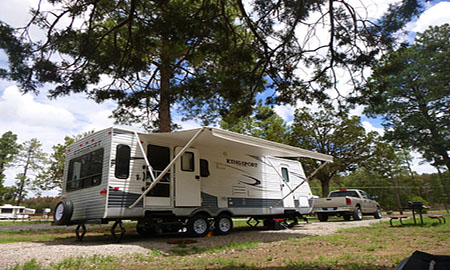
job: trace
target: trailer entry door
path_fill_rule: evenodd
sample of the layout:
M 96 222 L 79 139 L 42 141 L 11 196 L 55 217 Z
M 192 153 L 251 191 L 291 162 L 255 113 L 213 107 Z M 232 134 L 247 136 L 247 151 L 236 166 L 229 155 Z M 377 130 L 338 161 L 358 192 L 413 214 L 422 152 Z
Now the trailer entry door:
M 293 187 L 289 170 L 289 166 L 285 164 L 281 164 L 281 168 L 282 182 L 281 187 L 282 191 L 282 195 L 284 198 L 287 194 L 288 196 L 283 200 L 284 207 L 292 208 L 295 207 L 294 198 L 294 196 L 292 192 L 291 192 Z
M 171 171 L 169 171 L 164 177 L 151 191 L 147 193 L 145 198 L 144 203 L 146 207 L 159 206 L 171 206 L 170 192 L 171 180 Z M 153 169 L 153 173 L 156 178 L 166 167 L 170 161 L 170 148 L 165 146 L 161 146 L 149 144 L 147 147 L 147 155 L 149 162 Z M 147 188 L 152 182 L 149 172 L 147 172 L 145 182 L 145 188 Z
M 199 154 L 196 149 L 188 149 L 181 157 L 176 163 L 175 186 L 175 204 L 177 207 L 196 206 L 201 206 L 200 183 L 200 167 Z M 183 147 L 176 147 L 175 154 L 179 153 Z

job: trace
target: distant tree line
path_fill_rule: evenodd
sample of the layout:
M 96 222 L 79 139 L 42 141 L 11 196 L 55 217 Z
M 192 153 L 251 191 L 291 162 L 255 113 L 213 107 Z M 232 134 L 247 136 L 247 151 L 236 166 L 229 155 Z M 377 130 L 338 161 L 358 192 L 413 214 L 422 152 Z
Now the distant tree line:
M 448 209 L 448 198 L 443 184 L 450 182 L 450 176 L 449 172 L 419 175 L 412 171 L 410 149 L 402 148 L 387 141 L 375 131 L 367 133 L 362 125 L 360 117 L 337 111 L 331 108 L 321 109 L 316 112 L 306 109 L 299 109 L 295 112 L 293 121 L 288 125 L 269 107 L 260 105 L 256 113 L 248 118 L 237 119 L 233 122 L 221 122 L 222 128 L 252 136 L 287 144 L 331 155 L 335 158 L 332 163 L 327 164 L 310 182 L 314 195 L 325 196 L 332 190 L 343 188 L 358 188 L 365 189 L 371 196 L 376 196 L 384 209 L 389 210 L 399 209 L 409 201 L 422 200 L 437 207 Z M 319 164 L 309 159 L 300 159 L 308 176 Z
M 17 142 L 17 135 L 10 131 L 3 133 L 0 139 L 0 204 L 7 203 L 18 205 L 25 203 L 27 204 L 31 201 L 26 201 L 27 196 L 32 192 L 36 197 L 41 198 L 42 191 L 53 190 L 61 191 L 63 178 L 65 155 L 67 147 L 76 141 L 94 132 L 92 131 L 87 132 L 72 137 L 66 136 L 63 143 L 52 146 L 53 152 L 50 154 L 44 152 L 41 144 L 38 139 L 34 138 L 21 144 Z M 20 171 L 15 177 L 15 183 L 11 186 L 4 186 L 6 176 L 5 169 L 15 167 Z

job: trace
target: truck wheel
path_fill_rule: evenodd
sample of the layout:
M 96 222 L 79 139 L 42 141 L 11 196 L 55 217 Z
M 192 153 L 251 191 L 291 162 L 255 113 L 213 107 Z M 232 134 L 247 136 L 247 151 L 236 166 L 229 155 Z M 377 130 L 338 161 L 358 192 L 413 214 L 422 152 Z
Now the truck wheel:
M 215 221 L 214 226 L 215 227 L 213 233 L 216 235 L 224 235 L 229 234 L 233 227 L 233 222 L 230 216 L 225 214 L 218 216 Z
M 207 219 L 204 215 L 198 214 L 199 215 L 195 215 L 188 220 L 187 227 L 188 233 L 192 236 L 197 237 L 201 237 L 206 236 L 206 235 L 209 231 L 209 224 Z
M 344 214 L 343 217 L 345 221 L 350 221 L 351 217 L 352 216 L 348 214 Z
M 381 210 L 378 206 L 377 209 L 376 213 L 375 211 L 374 218 L 377 219 L 381 219 L 382 217 Z
M 57 205 L 55 208 L 54 215 L 54 219 L 53 224 L 56 225 L 67 225 L 71 222 L 70 221 L 73 211 L 73 203 L 69 200 L 61 200 Z
M 328 215 L 325 213 L 317 213 L 317 216 L 320 222 L 326 222 L 328 219 Z
M 362 212 L 360 206 L 356 206 L 353 214 L 353 219 L 356 220 L 362 220 L 363 218 Z

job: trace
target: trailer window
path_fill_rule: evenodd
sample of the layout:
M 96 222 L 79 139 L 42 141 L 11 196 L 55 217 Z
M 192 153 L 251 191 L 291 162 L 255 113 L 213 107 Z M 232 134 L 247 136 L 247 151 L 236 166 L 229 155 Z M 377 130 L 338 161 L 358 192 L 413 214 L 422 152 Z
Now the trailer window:
M 170 149 L 167 147 L 152 145 L 149 144 L 147 149 L 147 153 L 149 162 L 153 169 L 159 171 L 163 171 L 170 162 Z
M 194 153 L 190 152 L 185 152 L 181 158 L 181 170 L 183 171 L 187 171 L 192 172 L 195 170 L 194 157 Z
M 285 182 L 289 182 L 289 173 L 287 168 L 283 167 L 281 169 L 283 179 Z
M 95 151 L 88 153 L 80 157 L 72 159 L 69 163 L 68 177 L 66 186 L 66 190 L 71 191 L 90 187 L 100 185 L 101 181 L 103 165 L 103 156 L 104 150 L 100 149 Z
M 209 166 L 208 161 L 204 159 L 200 159 L 200 176 L 203 177 L 208 177 L 210 174 L 209 170 Z
M 131 151 L 130 146 L 121 144 L 117 146 L 116 151 L 116 158 L 115 173 L 115 177 L 121 179 L 126 179 L 129 177 L 130 163 L 130 157 Z
M 13 213 L 13 209 L 11 208 L 3 208 L 2 210 L 1 208 L 1 213 L 7 214 L 8 213 Z

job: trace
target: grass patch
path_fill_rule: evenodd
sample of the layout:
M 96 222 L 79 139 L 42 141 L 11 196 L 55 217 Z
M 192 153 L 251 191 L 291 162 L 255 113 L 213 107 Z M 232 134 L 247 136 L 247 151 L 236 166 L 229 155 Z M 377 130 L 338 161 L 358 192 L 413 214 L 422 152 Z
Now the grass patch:
M 44 233 L 32 231 L 24 231 L 14 232 L 4 231 L 0 231 L 0 244 L 20 242 L 53 241 L 61 240 L 73 237 L 73 233 L 63 233 L 51 232 L 47 231 Z
M 8 243 L 25 242 L 47 242 L 51 241 L 72 240 L 76 239 L 75 236 L 75 226 L 71 226 L 69 230 L 65 227 L 54 227 L 50 229 L 46 230 L 38 230 L 34 231 L 32 230 L 10 231 L 0 231 L 0 244 Z M 111 226 L 89 225 L 87 227 L 88 232 L 85 238 L 94 238 L 102 236 L 106 234 L 111 235 L 110 230 Z M 136 223 L 130 222 L 126 222 L 124 226 L 128 232 L 134 231 L 135 229 Z
M 67 259 L 59 264 L 55 264 L 43 267 L 34 261 L 27 262 L 24 266 L 18 266 L 13 270 L 34 269 L 42 270 L 67 269 L 125 269 L 129 270 L 146 269 L 215 269 L 219 270 L 232 269 L 269 269 L 273 270 L 302 269 L 336 269 L 341 270 L 348 269 L 371 270 L 392 269 L 403 259 L 409 256 L 417 249 L 428 253 L 450 255 L 450 223 L 437 225 L 432 221 L 426 220 L 426 224 L 422 226 L 418 225 L 414 226 L 412 221 L 405 221 L 406 225 L 402 227 L 390 227 L 388 222 L 377 223 L 367 227 L 344 229 L 332 235 L 320 236 L 312 236 L 297 238 L 292 237 L 287 240 L 262 243 L 256 241 L 242 242 L 235 242 L 210 248 L 202 248 L 192 244 L 182 244 L 175 246 L 168 254 L 154 249 L 142 254 L 135 254 L 118 257 L 110 257 L 96 256 L 85 258 L 80 257 Z
M 51 224 L 51 222 L 49 221 L 0 221 L 0 226 L 19 226 L 24 225 L 41 224 Z

